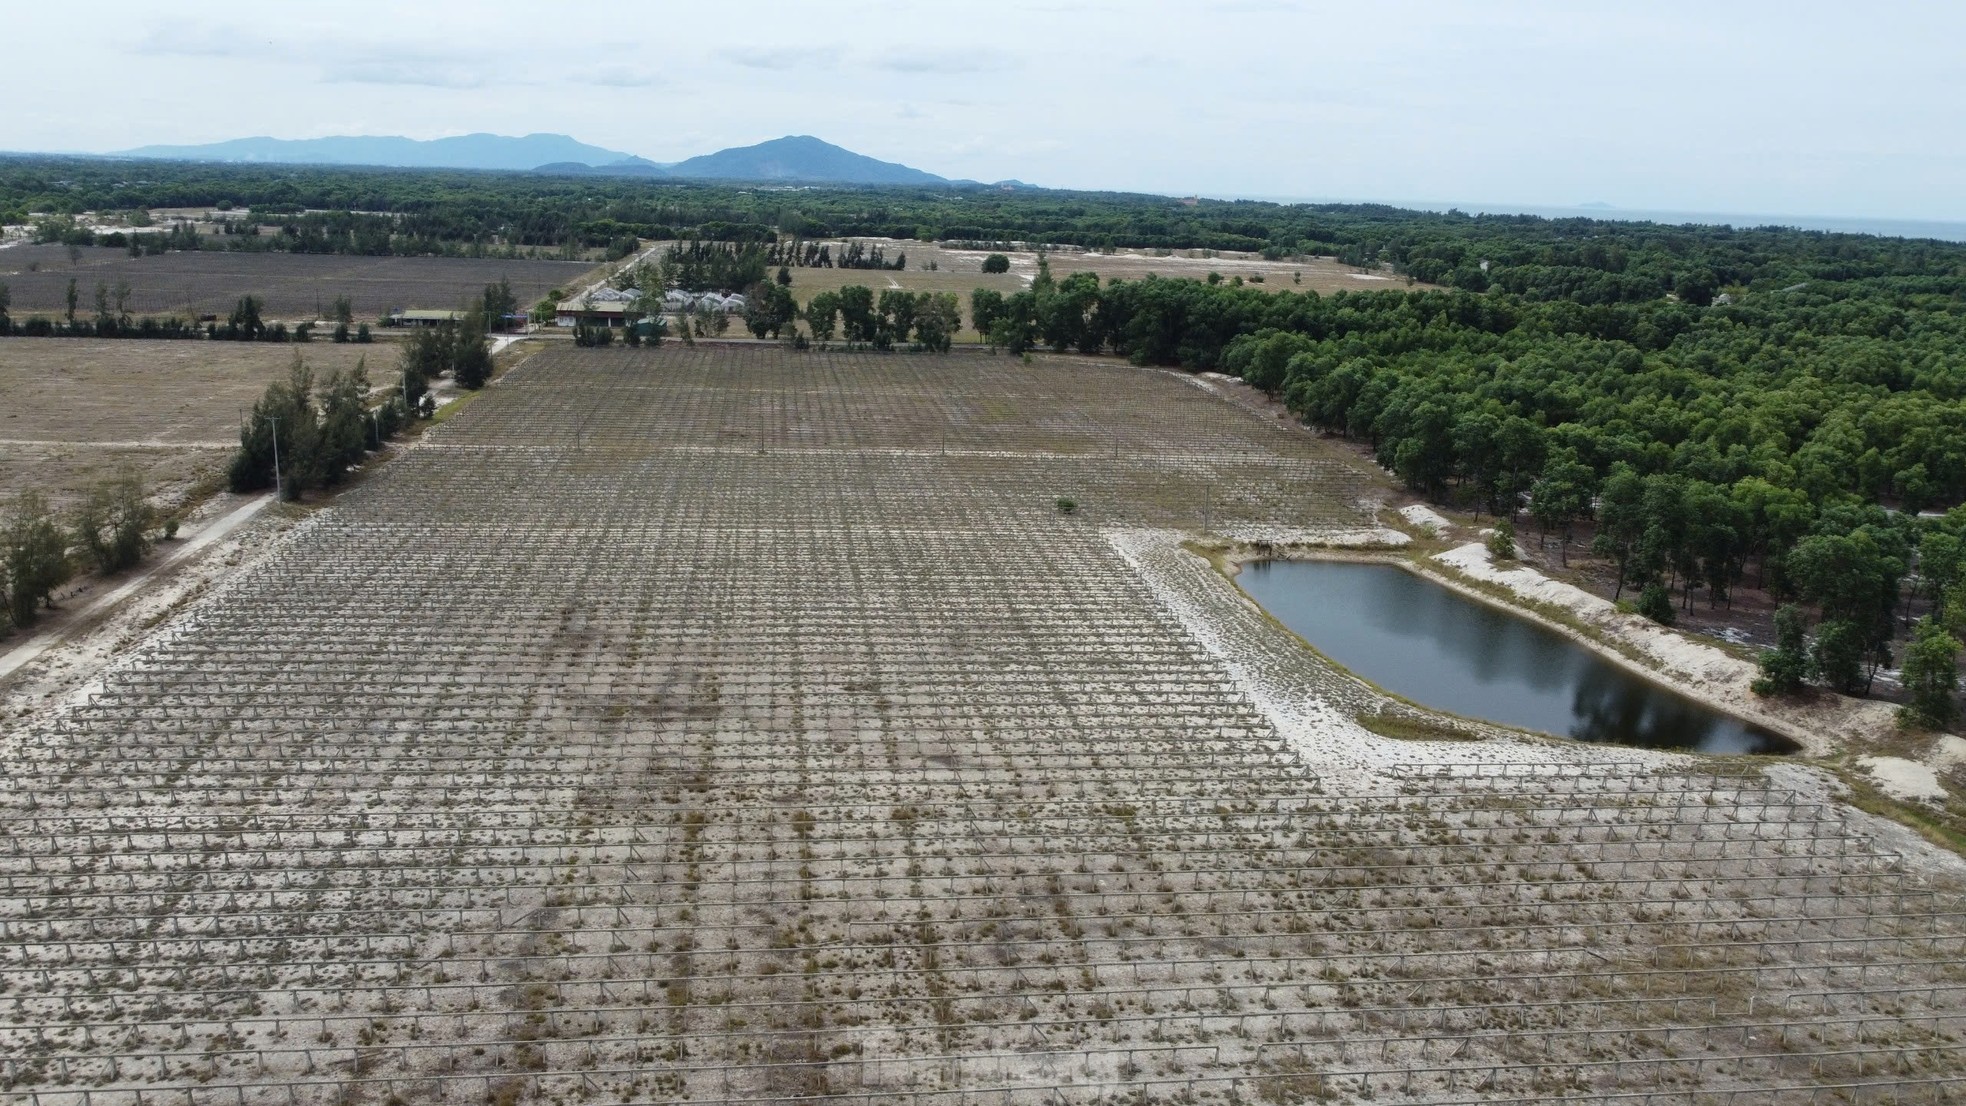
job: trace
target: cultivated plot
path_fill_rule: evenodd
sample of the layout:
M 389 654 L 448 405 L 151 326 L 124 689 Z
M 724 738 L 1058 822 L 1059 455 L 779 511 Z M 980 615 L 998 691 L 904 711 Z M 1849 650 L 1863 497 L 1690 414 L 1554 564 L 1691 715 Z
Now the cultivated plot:
M 320 378 L 337 369 L 351 371 L 366 358 L 372 380 L 387 380 L 397 361 L 394 346 L 318 343 L 301 345 L 184 341 L 0 338 L 0 498 L 35 488 L 60 504 L 84 493 L 93 484 L 127 468 L 139 471 L 151 492 L 168 496 L 219 470 L 237 444 L 240 421 L 272 380 L 284 377 L 297 351 Z
M 324 318 L 338 297 L 348 296 L 356 320 L 373 323 L 391 310 L 413 308 L 454 309 L 479 296 L 486 285 L 507 279 L 524 308 L 553 288 L 572 289 L 595 267 L 585 262 L 418 257 L 378 257 L 213 251 L 178 252 L 133 258 L 124 250 L 102 247 L 82 248 L 79 262 L 70 263 L 64 246 L 29 246 L 0 251 L 0 280 L 10 287 L 15 317 L 64 314 L 69 280 L 77 284 L 79 318 L 93 315 L 96 285 L 105 284 L 112 294 L 119 283 L 129 284 L 128 310 L 135 315 L 216 315 L 222 321 L 244 295 L 261 297 L 267 319 L 294 320 Z
M 113 671 L 88 703 L 8 733 L 0 795 L 0 1089 L 22 1102 L 727 1102 L 954 1103 L 1359 1101 L 1946 1102 L 1966 1086 L 1966 914 L 1958 890 L 1801 782 L 1745 765 L 1656 756 L 1625 765 L 1587 748 L 1412 745 L 1409 768 L 1326 762 L 1315 743 L 1378 698 L 1300 651 L 1263 655 L 1333 720 L 1325 734 L 1288 730 L 1125 552 L 1127 535 L 1200 524 L 1358 527 L 1373 478 L 1178 377 L 1089 362 L 668 349 L 538 355 Z

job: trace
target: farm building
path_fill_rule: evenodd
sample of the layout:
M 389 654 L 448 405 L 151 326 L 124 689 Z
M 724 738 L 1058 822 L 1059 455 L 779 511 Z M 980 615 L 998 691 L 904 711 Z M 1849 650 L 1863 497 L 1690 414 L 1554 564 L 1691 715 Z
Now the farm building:
M 605 287 L 559 302 L 556 311 L 557 326 L 570 327 L 583 324 L 622 327 L 640 318 L 643 313 L 632 306 L 638 294 Z
M 461 317 L 461 313 L 453 310 L 411 309 L 392 312 L 385 319 L 385 324 L 394 327 L 431 327 L 438 326 L 446 322 L 453 322 Z
M 739 294 L 723 294 L 715 292 L 692 293 L 680 290 L 671 290 L 664 296 L 664 310 L 670 313 L 686 313 L 701 311 L 731 313 L 744 311 L 746 304 L 745 296 Z

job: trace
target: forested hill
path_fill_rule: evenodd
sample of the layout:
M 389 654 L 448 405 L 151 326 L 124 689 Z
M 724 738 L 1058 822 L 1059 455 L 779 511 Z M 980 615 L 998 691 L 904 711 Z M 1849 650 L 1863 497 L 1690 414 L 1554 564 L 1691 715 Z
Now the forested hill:
M 905 165 L 881 161 L 808 136 L 789 136 L 749 146 L 728 149 L 678 162 L 667 170 L 674 177 L 744 181 L 791 181 L 872 184 L 947 184 L 944 178 Z

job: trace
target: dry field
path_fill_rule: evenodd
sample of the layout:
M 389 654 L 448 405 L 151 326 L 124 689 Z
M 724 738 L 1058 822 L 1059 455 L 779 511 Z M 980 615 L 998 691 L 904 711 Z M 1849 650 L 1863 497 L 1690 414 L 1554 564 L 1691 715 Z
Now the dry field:
M 1942 1103 L 1966 1092 L 1966 923 L 1956 870 L 1912 837 L 1827 800 L 1811 770 L 1523 741 L 1397 743 L 1360 730 L 1355 712 L 1402 709 L 1318 662 L 1177 543 L 1186 527 L 1344 532 L 1373 525 L 1374 477 L 1185 378 L 1097 361 L 667 349 L 540 353 L 132 653 L 87 701 L 7 731 L 0 780 L 0 1101 L 27 1103 L 1210 1103 L 1375 1102 Z
M 68 280 L 76 279 L 80 301 L 78 315 L 92 315 L 96 283 L 131 285 L 130 311 L 136 315 L 214 314 L 223 319 L 243 295 L 260 296 L 268 319 L 297 320 L 317 318 L 341 295 L 349 296 L 357 319 L 373 323 L 393 308 L 456 308 L 502 278 L 508 280 L 525 308 L 554 287 L 572 289 L 594 266 L 584 262 L 408 257 L 376 257 L 203 251 L 130 258 L 125 250 L 100 247 L 83 249 L 80 263 L 71 264 L 62 245 L 20 246 L 0 252 L 0 280 L 9 286 L 17 319 L 36 313 L 54 316 L 64 311 Z
M 1265 291 L 1320 292 L 1426 289 L 1433 285 L 1413 284 L 1391 273 L 1360 270 L 1328 258 L 1270 262 L 1257 255 L 1231 252 L 1208 258 L 1203 251 L 1175 251 L 1166 257 L 1136 250 L 1099 253 L 1063 249 L 1047 255 L 1055 278 L 1081 271 L 1095 272 L 1104 280 L 1119 278 L 1137 280 L 1151 274 L 1166 278 L 1204 279 L 1213 271 L 1225 279 L 1262 277 L 1264 282 L 1247 285 Z M 1038 255 L 1032 251 L 1006 251 L 1012 267 L 1006 274 L 983 274 L 979 267 L 989 251 L 958 250 L 931 243 L 873 238 L 856 239 L 870 247 L 879 244 L 888 259 L 905 252 L 909 268 L 902 271 L 825 268 L 791 268 L 793 294 L 803 308 L 817 293 L 856 284 L 872 288 L 955 293 L 962 302 L 964 321 L 959 341 L 978 342 L 968 313 L 968 294 L 981 287 L 1011 294 L 1028 288 L 1037 271 Z M 938 267 L 932 271 L 922 267 L 932 260 Z M 832 242 L 837 255 L 843 242 Z
M 372 380 L 384 380 L 395 370 L 396 352 L 392 345 L 285 345 L 219 342 L 0 338 L 0 500 L 26 489 L 40 489 L 58 503 L 70 502 L 94 484 L 130 467 L 140 472 L 152 493 L 169 500 L 200 479 L 220 471 L 237 440 L 240 413 L 260 397 L 269 382 L 286 374 L 293 353 L 299 351 L 320 378 L 335 368 L 351 369 L 366 355 Z

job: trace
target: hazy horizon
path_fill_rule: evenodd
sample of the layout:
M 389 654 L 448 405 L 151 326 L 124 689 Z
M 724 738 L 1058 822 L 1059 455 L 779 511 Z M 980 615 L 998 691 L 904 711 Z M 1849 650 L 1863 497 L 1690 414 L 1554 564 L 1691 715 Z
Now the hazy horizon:
M 1965 8 L 1922 2 L 1862 10 L 1826 3 L 1748 3 L 1721 9 L 1681 2 L 1580 12 L 1551 0 L 1475 10 L 1430 0 L 1357 5 L 1255 0 L 1209 5 L 1014 0 L 975 10 L 879 1 L 848 6 L 772 4 L 668 12 L 610 43 L 551 33 L 556 14 L 503 1 L 398 6 L 355 0 L 332 13 L 276 8 L 241 19 L 236 8 L 196 2 L 163 19 L 152 7 L 108 0 L 86 45 L 15 52 L 0 82 L 16 109 L 6 144 L 25 150 L 106 152 L 154 144 L 189 145 L 251 136 L 559 134 L 663 163 L 800 132 L 951 178 L 1024 180 L 1059 188 L 1221 196 L 1357 196 L 1410 205 L 1414 196 L 1511 196 L 1488 206 L 1572 207 L 1592 201 L 1652 212 L 1750 212 L 1934 222 L 1966 220 L 1966 156 L 1940 136 L 1966 133 Z M 72 36 L 67 13 L 34 8 L 10 19 L 18 42 L 58 43 Z M 81 57 L 96 75 L 86 96 L 74 92 Z

